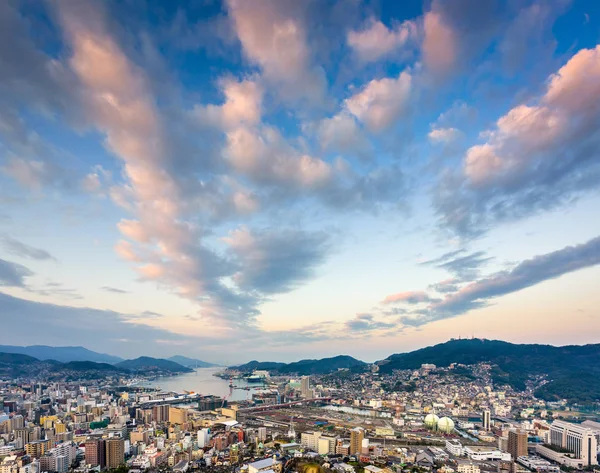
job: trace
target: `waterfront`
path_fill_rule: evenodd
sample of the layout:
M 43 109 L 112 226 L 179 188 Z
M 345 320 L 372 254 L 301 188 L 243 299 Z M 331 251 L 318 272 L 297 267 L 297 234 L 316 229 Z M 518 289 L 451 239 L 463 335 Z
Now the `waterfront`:
M 205 395 L 215 395 L 221 397 L 226 397 L 231 401 L 239 401 L 251 399 L 252 393 L 256 392 L 263 387 L 261 384 L 248 384 L 244 379 L 237 379 L 233 380 L 235 386 L 243 388 L 248 387 L 249 390 L 230 388 L 228 380 L 213 375 L 224 370 L 221 368 L 197 368 L 193 372 L 175 376 L 165 377 L 159 377 L 153 380 L 143 384 L 143 386 L 153 387 L 157 387 L 164 391 L 170 391 L 181 393 L 186 391 L 193 392 Z

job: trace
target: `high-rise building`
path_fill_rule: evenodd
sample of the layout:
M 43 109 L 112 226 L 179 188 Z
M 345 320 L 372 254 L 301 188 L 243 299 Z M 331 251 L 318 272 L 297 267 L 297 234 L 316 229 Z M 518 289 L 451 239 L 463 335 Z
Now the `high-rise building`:
M 491 428 L 491 412 L 488 410 L 484 410 L 482 414 L 482 422 L 483 430 L 489 431 Z
M 508 443 L 507 452 L 511 454 L 513 461 L 516 461 L 518 457 L 522 456 L 526 456 L 528 454 L 527 443 L 528 438 L 526 432 L 520 429 L 513 429 L 508 432 Z
M 351 430 L 350 447 L 349 452 L 351 455 L 360 454 L 362 449 L 362 443 L 364 439 L 364 429 L 360 427 L 357 427 Z
M 124 463 L 124 440 L 119 438 L 112 438 L 106 440 L 106 465 L 108 469 L 114 469 L 118 467 Z
M 301 394 L 303 398 L 307 399 L 311 397 L 310 382 L 310 377 L 308 376 L 303 376 L 301 379 Z
M 317 452 L 319 455 L 336 454 L 336 449 L 337 439 L 334 437 L 325 436 L 321 436 L 318 440 L 317 445 Z
M 169 423 L 174 424 L 181 425 L 187 422 L 187 413 L 188 413 L 187 409 L 183 409 L 174 407 L 170 407 L 168 417 L 169 415 Z
M 169 421 L 169 404 L 165 404 L 152 407 L 152 417 L 154 421 L 158 423 L 165 422 Z
M 267 436 L 267 431 L 266 427 L 258 427 L 257 432 L 257 437 L 260 442 L 265 441 Z
M 574 454 L 576 458 L 582 460 L 584 464 L 588 466 L 598 464 L 597 457 L 597 448 L 598 444 L 596 436 L 593 430 L 585 426 L 576 424 L 569 423 L 564 421 L 556 420 L 550 425 L 550 444 L 566 449 Z
M 88 439 L 85 443 L 85 460 L 86 464 L 93 466 L 99 466 L 103 470 L 106 466 L 106 447 L 104 439 Z
M 197 437 L 198 447 L 201 448 L 208 446 L 210 439 L 210 430 L 207 428 L 203 428 L 197 432 Z

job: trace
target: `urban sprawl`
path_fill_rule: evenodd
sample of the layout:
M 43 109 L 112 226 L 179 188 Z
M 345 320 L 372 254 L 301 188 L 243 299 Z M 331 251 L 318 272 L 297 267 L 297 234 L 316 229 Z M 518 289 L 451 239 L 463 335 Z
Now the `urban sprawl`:
M 474 473 L 487 472 L 510 473 L 597 470 L 600 425 L 593 413 L 580 412 L 566 402 L 547 402 L 535 398 L 532 391 L 495 390 L 489 379 L 489 366 L 482 364 L 472 367 L 473 376 L 459 375 L 461 366 L 441 368 L 428 364 L 417 370 L 399 370 L 390 375 L 379 375 L 377 367 L 358 374 L 346 369 L 319 376 L 272 376 L 266 371 L 255 371 L 250 377 L 231 368 L 218 374 L 229 382 L 230 390 L 247 389 L 248 400 L 235 402 L 205 393 L 176 393 L 141 387 L 124 378 L 70 381 L 10 380 L 0 382 L 0 473 L 89 472 L 108 470 L 133 473 L 152 471 L 201 471 L 253 473 L 401 473 L 405 472 Z M 235 384 L 244 377 L 245 389 Z M 260 387 L 248 389 L 248 381 Z

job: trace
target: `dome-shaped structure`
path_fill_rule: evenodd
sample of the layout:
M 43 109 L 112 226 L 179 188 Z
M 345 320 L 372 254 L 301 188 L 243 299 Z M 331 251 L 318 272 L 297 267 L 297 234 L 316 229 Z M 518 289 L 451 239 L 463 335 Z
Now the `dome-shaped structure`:
M 436 415 L 432 413 L 430 413 L 425 417 L 424 422 L 425 426 L 430 429 L 436 429 L 440 418 Z
M 444 433 L 451 433 L 454 429 L 454 422 L 448 417 L 442 417 L 438 422 L 437 426 L 439 431 L 443 432 Z

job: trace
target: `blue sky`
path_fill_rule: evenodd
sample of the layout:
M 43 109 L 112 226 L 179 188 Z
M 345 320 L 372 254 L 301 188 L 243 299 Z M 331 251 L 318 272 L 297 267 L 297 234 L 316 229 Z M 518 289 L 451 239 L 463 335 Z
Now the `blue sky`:
M 600 6 L 588 1 L 447 1 L 415 2 L 227 0 L 223 1 L 32 2 L 10 0 L 0 7 L 0 343 L 76 345 L 124 356 L 185 354 L 225 363 L 252 359 L 290 360 L 347 353 L 369 361 L 462 335 L 558 344 L 599 342 L 600 195 Z

